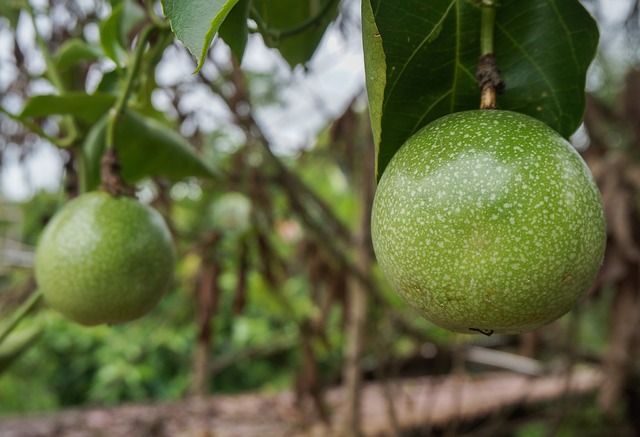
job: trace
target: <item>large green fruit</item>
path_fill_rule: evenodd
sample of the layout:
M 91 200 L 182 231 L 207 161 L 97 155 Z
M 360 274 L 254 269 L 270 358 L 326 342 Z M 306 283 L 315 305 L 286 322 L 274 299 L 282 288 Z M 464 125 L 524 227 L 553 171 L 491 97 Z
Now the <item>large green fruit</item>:
M 35 258 L 35 273 L 38 286 L 43 292 L 46 301 L 65 316 L 83 325 L 112 324 L 130 321 L 145 315 L 156 305 L 167 289 L 172 275 L 175 263 L 175 252 L 170 233 L 165 222 L 158 212 L 128 197 L 115 197 L 103 192 L 92 192 L 76 198 L 63 207 L 46 226 L 37 246 Z
M 603 209 L 599 192 L 585 163 L 568 142 L 546 125 L 528 116 L 507 111 L 479 110 L 451 114 L 433 122 L 412 136 L 391 160 L 379 183 L 372 211 L 372 235 L 376 256 L 385 275 L 397 292 L 425 318 L 440 326 L 459 332 L 520 333 L 545 325 L 569 311 L 588 290 L 602 262 L 606 237 Z

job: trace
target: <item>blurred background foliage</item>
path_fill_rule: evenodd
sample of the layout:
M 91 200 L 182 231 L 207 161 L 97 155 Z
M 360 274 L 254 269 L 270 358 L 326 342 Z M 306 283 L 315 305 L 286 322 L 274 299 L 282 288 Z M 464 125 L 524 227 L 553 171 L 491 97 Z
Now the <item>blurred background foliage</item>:
M 453 335 L 413 315 L 391 291 L 375 265 L 366 226 L 373 173 L 373 150 L 363 79 L 344 92 L 341 103 L 328 108 L 328 101 L 299 90 L 305 79 L 332 68 L 326 57 L 314 64 L 316 45 L 286 61 L 265 47 L 259 34 L 268 23 L 260 21 L 250 33 L 242 65 L 218 39 L 199 73 L 190 75 L 196 64 L 164 28 L 149 51 L 131 105 L 145 119 L 164 127 L 156 131 L 167 154 L 137 175 L 140 198 L 156 207 L 168 220 L 181 254 L 170 292 L 150 315 L 130 325 L 84 328 L 68 322 L 41 303 L 0 346 L 0 414 L 50 412 L 69 407 L 177 400 L 193 395 L 292 389 L 302 397 L 312 397 L 322 411 L 321 390 L 344 383 L 351 291 L 355 283 L 366 286 L 368 301 L 360 373 L 365 380 L 425 375 L 446 376 L 465 371 L 475 375 L 491 367 L 471 361 L 465 353 L 470 345 L 534 358 L 548 372 L 566 370 L 577 364 L 599 366 L 609 378 L 600 392 L 563 404 L 561 420 L 551 421 L 556 403 L 526 412 L 526 420 L 507 436 L 594 435 L 640 432 L 633 408 L 640 396 L 636 382 L 640 371 L 640 303 L 637 270 L 640 130 L 640 85 L 638 39 L 640 1 L 621 2 L 615 13 L 605 11 L 607 1 L 584 0 L 602 28 L 601 49 L 589 76 L 586 121 L 573 138 L 594 172 L 603 193 L 610 229 L 607 261 L 591 293 L 573 313 L 532 335 L 483 337 Z M 87 96 L 91 105 L 111 101 L 126 72 L 126 57 L 141 22 L 156 16 L 159 6 L 153 2 L 40 0 L 29 3 L 17 0 L 0 4 L 0 40 L 4 46 L 0 78 L 0 159 L 4 192 L 0 207 L 1 262 L 0 267 L 0 321 L 6 321 L 36 288 L 32 273 L 33 248 L 45 223 L 65 201 L 85 188 L 97 123 L 101 114 L 86 114 L 77 102 L 38 102 L 33 96 L 77 90 Z M 338 44 L 333 60 L 344 55 L 359 36 L 358 1 L 342 0 L 327 31 Z M 32 165 L 35 158 L 61 168 L 54 186 L 38 186 L 23 173 L 26 195 L 13 196 L 10 187 L 17 167 Z M 309 99 L 316 127 L 308 135 L 279 138 L 272 114 L 308 130 L 294 113 L 282 110 Z M 130 149 L 130 162 L 144 162 L 150 151 L 139 147 Z M 52 57 L 63 77 L 58 84 L 46 67 L 45 57 Z M 135 136 L 136 123 L 119 134 L 122 145 Z M 304 86 L 316 87 L 319 75 Z M 138 12 L 123 15 L 125 6 Z M 165 131 L 180 132 L 180 140 Z M 32 15 L 39 30 L 33 34 Z

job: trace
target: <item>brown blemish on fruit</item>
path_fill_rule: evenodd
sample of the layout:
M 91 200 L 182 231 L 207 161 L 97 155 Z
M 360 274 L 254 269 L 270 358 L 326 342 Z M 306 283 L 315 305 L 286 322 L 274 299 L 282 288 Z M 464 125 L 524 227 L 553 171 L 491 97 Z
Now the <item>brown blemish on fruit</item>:
M 485 330 L 478 328 L 469 328 L 470 331 L 473 331 L 478 332 L 486 336 L 491 336 L 494 332 L 494 330 Z
M 571 282 L 573 280 L 573 276 L 571 275 L 568 275 L 564 276 L 564 277 L 561 282 L 564 283 Z

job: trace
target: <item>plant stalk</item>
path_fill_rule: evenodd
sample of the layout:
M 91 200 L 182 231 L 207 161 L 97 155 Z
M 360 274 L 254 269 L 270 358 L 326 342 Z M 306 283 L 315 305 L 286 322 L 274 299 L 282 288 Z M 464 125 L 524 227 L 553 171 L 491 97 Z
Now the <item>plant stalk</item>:
M 139 70 L 144 52 L 148 41 L 152 33 L 157 27 L 153 24 L 149 24 L 143 28 L 139 36 L 134 55 L 133 61 L 129 67 L 123 88 L 113 106 L 109 111 L 109 116 L 106 135 L 106 148 L 111 149 L 115 147 L 115 130 L 118 119 L 122 116 L 134 87 L 135 79 Z
M 0 345 L 4 340 L 10 333 L 19 323 L 35 306 L 43 296 L 42 292 L 38 289 L 17 309 L 10 319 L 4 326 L 0 327 Z
M 494 53 L 494 31 L 496 11 L 495 2 L 488 0 L 482 1 L 481 14 L 481 34 L 480 38 L 481 48 L 481 56 Z

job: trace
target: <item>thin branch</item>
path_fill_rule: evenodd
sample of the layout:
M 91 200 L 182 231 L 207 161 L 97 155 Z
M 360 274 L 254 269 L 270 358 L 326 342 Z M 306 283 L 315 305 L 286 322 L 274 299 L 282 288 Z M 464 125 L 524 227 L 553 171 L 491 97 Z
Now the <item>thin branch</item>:
M 21 118 L 20 116 L 7 111 L 4 107 L 0 106 L 0 112 L 9 118 L 19 123 L 20 123 L 30 131 L 36 134 L 40 137 L 50 142 L 56 146 L 61 148 L 68 147 L 71 143 L 69 138 L 60 139 L 52 136 L 46 133 L 40 125 L 29 120 Z
M 40 290 L 36 290 L 16 311 L 5 325 L 0 328 L 0 345 L 4 340 L 10 333 L 19 323 L 36 305 L 39 302 L 43 295 Z
M 35 11 L 29 1 L 25 1 L 24 5 L 30 17 L 34 30 L 36 42 L 44 59 L 46 67 L 46 76 L 54 87 L 56 88 L 59 94 L 63 95 L 66 91 L 62 77 L 54 61 L 46 42 L 38 30 L 35 15 Z M 79 136 L 79 130 L 73 117 L 64 115 L 63 120 L 67 127 L 67 137 L 62 141 L 52 143 L 58 146 L 58 143 L 71 145 L 76 141 Z
M 345 234 L 350 236 L 342 241 L 334 237 L 343 233 L 332 231 L 341 223 L 328 206 L 321 217 L 309 214 L 308 207 L 301 198 L 312 192 L 296 175 L 289 171 L 279 158 L 271 152 L 268 141 L 259 125 L 253 117 L 247 90 L 243 80 L 242 73 L 236 65 L 234 70 L 228 77 L 234 85 L 235 91 L 234 95 L 228 96 L 211 80 L 204 78 L 200 72 L 199 75 L 223 101 L 235 117 L 238 124 L 245 132 L 248 138 L 252 138 L 262 146 L 279 171 L 277 177 L 289 183 L 281 184 L 284 189 L 288 190 L 289 198 L 296 213 L 315 239 L 326 248 L 338 265 L 342 266 L 368 290 L 374 303 L 384 307 L 387 315 L 392 322 L 404 332 L 416 338 L 433 341 L 420 330 L 416 329 L 405 315 L 391 308 L 378 284 L 374 281 L 370 275 L 363 271 L 350 259 L 349 252 L 353 240 L 350 231 L 343 225 Z M 237 109 L 240 101 L 249 106 L 249 110 L 240 114 Z M 300 191 L 295 189 L 299 182 Z M 308 199 L 315 199 L 310 194 Z M 332 226 L 327 229 L 329 222 Z

